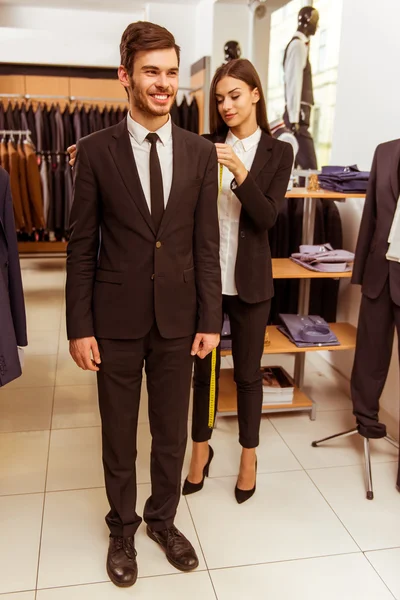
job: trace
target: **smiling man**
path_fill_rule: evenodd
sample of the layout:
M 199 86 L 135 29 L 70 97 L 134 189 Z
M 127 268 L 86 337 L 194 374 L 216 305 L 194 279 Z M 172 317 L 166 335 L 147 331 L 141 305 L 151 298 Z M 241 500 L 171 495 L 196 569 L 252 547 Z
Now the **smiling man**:
M 110 509 L 106 519 L 110 532 L 107 568 L 110 579 L 118 586 L 127 587 L 136 583 L 137 569 L 134 536 L 142 520 L 136 513 L 136 440 L 143 365 L 146 370 L 152 440 L 151 461 L 151 495 L 143 509 L 149 537 L 161 546 L 171 564 L 185 572 L 199 566 L 195 550 L 173 524 L 180 496 L 181 472 L 186 445 L 189 396 L 193 356 L 204 357 L 218 345 L 222 311 L 217 204 L 217 157 L 213 144 L 172 124 L 169 114 L 177 93 L 180 50 L 170 32 L 154 24 L 140 22 L 129 25 L 122 37 L 119 79 L 128 92 L 131 113 L 120 124 L 82 139 L 78 144 L 67 270 L 67 326 L 71 355 L 80 368 L 97 372 L 100 411 L 102 420 L 103 459 L 106 488 Z

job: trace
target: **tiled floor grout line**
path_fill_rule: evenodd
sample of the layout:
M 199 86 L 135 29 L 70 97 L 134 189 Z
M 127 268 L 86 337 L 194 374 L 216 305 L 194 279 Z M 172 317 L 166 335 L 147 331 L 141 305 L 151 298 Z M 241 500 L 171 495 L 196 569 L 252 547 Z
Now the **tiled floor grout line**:
M 329 502 L 315 483 L 305 468 L 303 466 L 303 469 L 306 475 L 327 505 L 331 509 L 333 513 L 342 525 L 348 534 L 362 553 L 361 548 L 338 515 Z M 278 430 L 277 432 L 283 441 L 291 451 L 288 445 Z M 295 456 L 296 460 L 301 464 L 300 460 Z
M 381 576 L 377 570 L 366 555 L 366 554 L 367 553 L 363 552 L 364 557 L 368 562 L 375 572 L 379 578 L 388 590 L 391 595 L 393 596 L 394 600 L 397 600 L 396 597 L 389 587 L 388 585 Z
M 181 499 L 184 499 L 185 502 L 189 512 L 198 541 L 203 557 L 206 567 L 207 572 L 210 579 L 211 585 L 212 585 L 216 600 L 218 600 L 218 597 L 212 580 L 205 553 L 203 549 L 198 531 L 196 525 L 189 503 L 186 497 L 181 496 Z

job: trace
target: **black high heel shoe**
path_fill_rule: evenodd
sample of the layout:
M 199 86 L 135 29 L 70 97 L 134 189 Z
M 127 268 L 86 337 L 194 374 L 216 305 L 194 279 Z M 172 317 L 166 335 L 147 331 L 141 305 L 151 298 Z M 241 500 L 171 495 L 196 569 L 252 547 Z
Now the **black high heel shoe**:
M 236 484 L 235 489 L 235 497 L 238 503 L 241 504 L 250 499 L 254 494 L 256 490 L 256 481 L 255 484 L 253 488 L 249 490 L 241 490 Z M 257 475 L 257 459 L 256 457 L 255 467 L 256 477 Z
M 208 477 L 209 473 L 209 468 L 212 460 L 214 456 L 214 452 L 211 446 L 209 446 L 209 457 L 207 462 L 203 470 L 203 477 L 200 483 L 192 483 L 186 478 L 183 486 L 182 495 L 189 495 L 195 493 L 199 491 L 203 488 L 205 477 Z

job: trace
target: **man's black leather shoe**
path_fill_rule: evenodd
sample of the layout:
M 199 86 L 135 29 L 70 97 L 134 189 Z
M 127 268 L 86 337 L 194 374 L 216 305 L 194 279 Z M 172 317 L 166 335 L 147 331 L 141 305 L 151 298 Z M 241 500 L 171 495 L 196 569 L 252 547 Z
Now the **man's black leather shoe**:
M 166 554 L 167 560 L 176 568 L 182 571 L 191 571 L 198 567 L 199 563 L 196 553 L 192 545 L 178 529 L 174 526 L 161 531 L 154 531 L 147 525 L 147 534 L 152 540 L 156 542 L 162 547 Z
M 134 585 L 137 579 L 138 573 L 136 558 L 137 554 L 134 545 L 134 537 L 129 537 L 125 538 L 120 536 L 114 537 L 110 536 L 109 546 L 107 560 L 107 572 L 112 582 L 119 587 L 129 587 Z

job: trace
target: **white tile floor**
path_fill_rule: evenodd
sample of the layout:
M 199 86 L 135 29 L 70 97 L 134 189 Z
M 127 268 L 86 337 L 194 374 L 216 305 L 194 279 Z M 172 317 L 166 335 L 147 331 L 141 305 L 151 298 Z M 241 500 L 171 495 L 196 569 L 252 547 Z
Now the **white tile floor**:
M 200 557 L 199 570 L 188 575 L 176 572 L 141 527 L 136 538 L 140 579 L 132 589 L 120 590 L 108 582 L 105 566 L 108 532 L 103 520 L 107 508 L 100 453 L 100 423 L 94 375 L 78 371 L 69 357 L 65 336 L 63 288 L 65 280 L 64 260 L 29 260 L 22 262 L 30 341 L 23 376 L 0 392 L 0 600 L 111 600 L 115 598 L 182 600 L 375 600 L 400 599 L 400 496 L 396 489 L 397 451 L 385 441 L 372 442 L 372 455 L 375 498 L 372 502 L 365 500 L 362 441 L 356 437 L 336 441 L 320 448 L 311 448 L 311 441 L 354 426 L 350 400 L 338 389 L 334 374 L 307 357 L 305 389 L 318 401 L 317 421 L 311 422 L 306 414 L 271 415 L 263 418 L 258 459 L 257 493 L 248 503 L 238 506 L 233 495 L 240 451 L 237 441 L 237 426 L 235 418 L 220 419 L 212 441 L 216 456 L 203 492 L 181 499 L 176 522 L 193 543 Z M 138 470 L 139 492 L 138 508 L 140 512 L 149 493 L 149 437 L 145 388 L 140 413 Z M 266 361 L 293 369 L 293 357 L 266 357 Z M 185 474 L 190 456 L 188 449 L 185 461 Z

